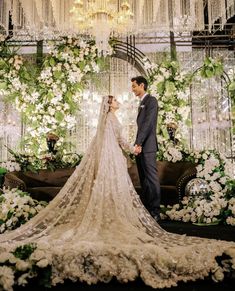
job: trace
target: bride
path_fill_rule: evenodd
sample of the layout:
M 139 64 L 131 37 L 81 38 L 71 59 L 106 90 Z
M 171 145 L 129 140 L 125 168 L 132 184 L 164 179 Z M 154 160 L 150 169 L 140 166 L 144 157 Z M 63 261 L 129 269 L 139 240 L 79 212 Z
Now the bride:
M 231 242 L 212 240 L 168 233 L 160 227 L 143 206 L 133 186 L 127 170 L 127 165 L 122 150 L 134 152 L 134 147 L 128 144 L 121 135 L 121 126 L 114 112 L 118 109 L 118 103 L 114 96 L 105 96 L 102 101 L 97 131 L 86 154 L 79 165 L 60 192 L 45 209 L 27 223 L 16 230 L 0 235 L 1 251 L 10 250 L 14 247 L 30 242 L 34 242 L 38 245 L 42 244 L 47 246 L 45 250 L 46 254 L 52 258 L 52 285 L 61 282 L 65 279 L 78 280 L 90 283 L 95 283 L 99 281 L 108 282 L 114 277 L 118 280 L 124 282 L 140 277 L 146 284 L 156 288 L 161 288 L 173 286 L 180 280 L 186 281 L 205 277 L 221 268 L 218 264 L 216 258 L 225 254 L 231 256 L 233 268 L 235 268 L 235 244 Z

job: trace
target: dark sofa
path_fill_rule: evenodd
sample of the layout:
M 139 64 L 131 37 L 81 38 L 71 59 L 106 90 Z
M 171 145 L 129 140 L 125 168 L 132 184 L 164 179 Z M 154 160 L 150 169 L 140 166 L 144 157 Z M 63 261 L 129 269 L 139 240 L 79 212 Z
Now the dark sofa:
M 6 174 L 5 179 L 4 186 L 11 188 L 17 188 L 29 192 L 34 199 L 48 201 L 52 200 L 57 194 L 66 182 L 69 177 L 73 172 L 75 168 L 68 168 L 64 169 L 57 169 L 56 171 L 44 170 L 40 170 L 39 173 L 27 172 L 12 172 Z M 184 195 L 184 192 L 187 182 L 196 176 L 196 166 L 189 162 L 181 162 L 173 163 L 165 161 L 158 161 L 157 165 L 161 188 L 162 195 L 161 204 L 165 205 L 178 203 Z M 128 170 L 134 186 L 137 192 L 141 191 L 137 168 L 134 162 Z

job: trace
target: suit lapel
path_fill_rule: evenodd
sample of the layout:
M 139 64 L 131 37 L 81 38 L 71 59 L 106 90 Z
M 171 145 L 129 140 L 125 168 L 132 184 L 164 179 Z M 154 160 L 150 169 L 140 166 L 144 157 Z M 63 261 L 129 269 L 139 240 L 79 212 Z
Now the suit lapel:
M 148 95 L 150 94 L 146 95 L 142 102 L 141 102 L 140 106 L 145 105 L 150 95 Z M 142 110 L 142 109 L 141 107 L 138 113 L 137 118 L 137 120 L 139 116 Z

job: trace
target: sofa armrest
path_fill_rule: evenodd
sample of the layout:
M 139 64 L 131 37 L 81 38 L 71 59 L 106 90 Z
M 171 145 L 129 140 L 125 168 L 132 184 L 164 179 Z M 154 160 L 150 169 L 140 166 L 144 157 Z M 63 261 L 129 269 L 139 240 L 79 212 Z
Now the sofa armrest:
M 8 173 L 5 175 L 4 186 L 10 188 L 10 189 L 15 188 L 17 188 L 23 191 L 26 191 L 26 187 L 27 189 L 25 182 L 18 177 L 12 173 Z
M 187 169 L 186 169 L 183 174 L 179 177 L 176 183 L 176 189 L 178 196 L 179 203 L 181 202 L 183 197 L 184 197 L 185 193 L 185 188 L 188 182 L 192 179 L 196 177 L 196 173 L 197 173 L 196 167 L 192 167 Z

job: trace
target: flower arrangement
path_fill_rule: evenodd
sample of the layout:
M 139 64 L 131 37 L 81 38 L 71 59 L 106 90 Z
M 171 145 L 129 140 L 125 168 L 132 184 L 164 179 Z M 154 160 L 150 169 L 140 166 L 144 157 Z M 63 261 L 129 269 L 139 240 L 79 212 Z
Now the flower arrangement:
M 34 155 L 28 155 L 24 153 L 16 152 L 8 148 L 8 150 L 12 155 L 15 160 L 15 162 L 14 162 L 17 166 L 17 170 L 36 172 L 37 172 L 42 169 L 48 169 L 52 171 L 53 171 L 60 168 L 68 168 L 78 166 L 83 156 L 76 153 L 71 153 L 66 151 L 65 149 L 61 150 L 56 150 L 52 152 L 45 151 L 38 156 Z M 4 164 L 5 164 L 9 162 L 5 162 Z
M 217 192 L 207 198 L 201 197 L 192 198 L 188 197 L 184 197 L 181 204 L 176 204 L 172 206 L 165 207 L 162 208 L 165 218 L 169 218 L 172 220 L 181 220 L 184 222 L 191 222 L 198 225 L 206 225 L 217 224 L 221 222 L 225 224 L 235 225 L 235 198 L 227 199 L 223 192 Z
M 29 282 L 27 281 L 33 278 L 38 278 L 37 284 L 46 287 L 51 287 L 51 270 L 52 258 L 48 251 L 48 247 L 47 245 L 30 243 L 25 245 L 20 245 L 12 250 L 5 250 L 1 248 L 0 265 L 0 286 L 1 290 L 12 291 L 15 285 L 24 286 Z
M 190 161 L 196 165 L 197 173 L 197 177 L 203 179 L 207 182 L 209 190 L 205 195 L 195 196 L 185 196 L 179 205 L 177 204 L 172 206 L 162 207 L 163 218 L 169 218 L 172 220 L 181 220 L 185 222 L 191 222 L 199 224 L 210 224 L 222 222 L 228 224 L 235 225 L 235 181 L 231 178 L 232 169 L 232 165 L 220 154 L 214 150 L 210 150 L 197 152 L 183 152 L 176 149 L 176 156 L 175 161 L 185 160 L 186 161 Z M 165 156 L 166 158 L 171 157 L 168 160 L 172 161 L 173 154 L 167 153 Z M 180 160 L 180 153 L 182 158 Z
M 0 162 L 0 167 L 6 170 L 5 173 L 15 171 L 20 171 L 21 169 L 21 168 L 18 162 L 14 161 L 3 161 L 5 162 Z
M 200 223 L 214 223 L 220 221 L 230 224 L 234 224 L 234 194 L 235 186 L 233 189 L 233 194 L 228 195 L 229 190 L 227 185 L 233 182 L 231 175 L 232 171 L 229 167 L 225 157 L 222 156 L 214 150 L 202 151 L 190 151 L 183 137 L 188 135 L 187 128 L 190 123 L 188 116 L 190 110 L 188 102 L 189 91 L 189 87 L 194 77 L 199 74 L 202 78 L 210 78 L 216 76 L 221 76 L 223 72 L 223 63 L 219 60 L 215 60 L 207 56 L 201 68 L 198 69 L 195 74 L 188 74 L 182 73 L 178 62 L 167 60 L 159 65 L 155 64 L 150 64 L 148 60 L 145 60 L 145 68 L 152 71 L 150 78 L 150 91 L 158 100 L 159 109 L 158 132 L 159 149 L 157 156 L 157 160 L 166 160 L 171 162 L 190 161 L 197 165 L 197 177 L 205 180 L 208 184 L 209 190 L 206 196 L 196 197 L 184 197 L 182 203 L 172 206 L 162 207 L 162 211 L 168 218 L 177 220 L 190 221 Z M 233 92 L 232 82 L 229 87 L 231 92 Z
M 65 140 L 64 139 L 68 131 L 72 129 L 76 123 L 75 115 L 86 77 L 90 73 L 99 72 L 99 60 L 97 48 L 94 43 L 70 38 L 65 38 L 58 44 L 51 46 L 49 54 L 44 61 L 40 72 L 36 69 L 28 68 L 26 63 L 23 58 L 15 53 L 8 50 L 8 54 L 0 58 L 0 92 L 6 95 L 14 101 L 17 110 L 23 114 L 27 128 L 27 133 L 25 137 L 25 150 L 27 154 L 32 154 L 39 155 L 46 149 L 46 135 L 50 132 L 61 137 L 56 146 L 62 146 Z
M 151 69 L 152 73 L 149 79 L 151 95 L 152 94 L 157 97 L 159 109 L 158 114 L 158 141 L 160 145 L 160 150 L 164 151 L 169 142 L 169 134 L 167 128 L 169 128 L 169 124 L 174 125 L 175 128 L 174 137 L 182 147 L 185 143 L 184 136 L 187 136 L 187 128 L 190 123 L 189 118 L 190 106 L 189 108 L 188 97 L 190 92 L 189 88 L 192 78 L 192 74 L 188 74 L 181 72 L 179 63 L 176 61 L 166 60 L 159 65 L 155 64 L 151 64 L 145 59 L 145 66 L 147 69 Z
M 22 191 L 18 189 L 3 189 L 3 193 L 0 194 L 0 233 L 10 230 L 14 229 L 25 223 L 38 213 L 42 209 L 48 204 L 45 202 L 39 202 L 31 198 L 28 193 Z

